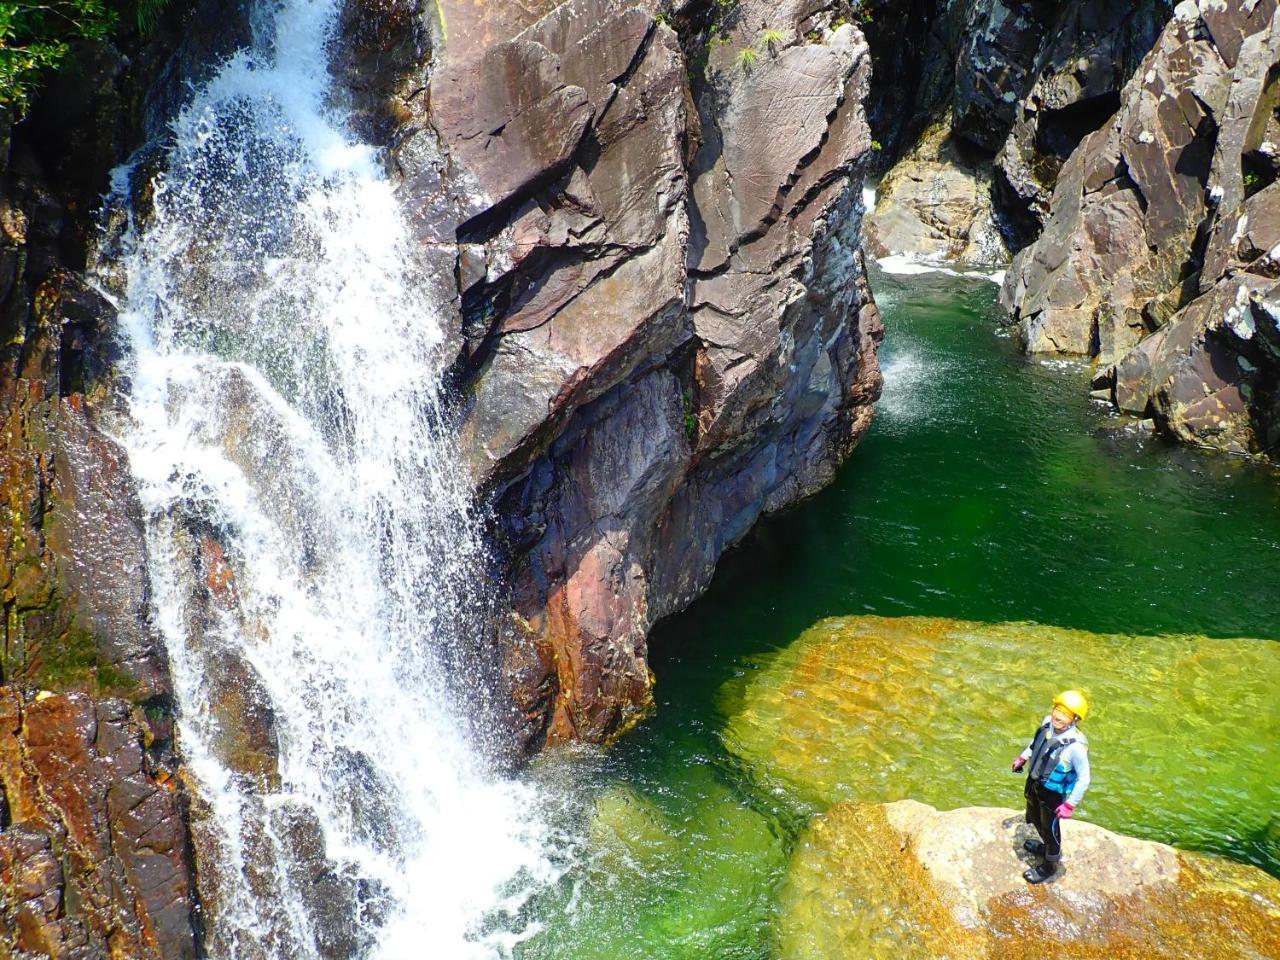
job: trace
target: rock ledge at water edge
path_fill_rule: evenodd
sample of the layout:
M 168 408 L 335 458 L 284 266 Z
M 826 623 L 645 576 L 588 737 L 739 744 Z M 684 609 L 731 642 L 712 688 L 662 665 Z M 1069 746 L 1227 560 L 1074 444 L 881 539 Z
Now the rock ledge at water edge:
M 1081 820 L 1064 823 L 1064 869 L 1048 884 L 1032 888 L 1022 878 L 1022 841 L 1031 834 L 1015 810 L 974 806 L 945 812 L 910 799 L 887 804 L 841 803 L 816 820 L 799 844 L 783 890 L 782 955 L 797 960 L 882 957 L 961 960 L 1035 958 L 1104 958 L 1260 960 L 1280 956 L 1280 881 L 1255 867 L 1117 834 Z

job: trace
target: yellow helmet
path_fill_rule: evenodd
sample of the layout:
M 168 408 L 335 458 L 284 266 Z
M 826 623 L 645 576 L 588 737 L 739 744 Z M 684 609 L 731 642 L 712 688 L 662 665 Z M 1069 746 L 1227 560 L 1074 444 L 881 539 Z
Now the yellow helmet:
M 1061 706 L 1081 720 L 1085 719 L 1089 708 L 1088 701 L 1082 693 L 1076 690 L 1065 690 L 1052 701 L 1055 706 Z

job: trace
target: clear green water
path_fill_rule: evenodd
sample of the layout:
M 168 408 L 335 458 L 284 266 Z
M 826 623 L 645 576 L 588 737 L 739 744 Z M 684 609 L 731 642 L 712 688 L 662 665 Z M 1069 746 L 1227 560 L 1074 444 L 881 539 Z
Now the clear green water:
M 997 329 L 993 285 L 933 277 L 873 278 L 889 333 L 881 356 L 887 383 L 875 425 L 835 484 L 805 505 L 762 524 L 722 563 L 710 591 L 692 609 L 657 628 L 650 641 L 659 707 L 652 718 L 608 756 L 551 759 L 541 774 L 572 779 L 583 806 L 569 834 L 587 833 L 568 854 L 578 863 L 555 893 L 532 907 L 545 929 L 516 952 L 526 958 L 774 958 L 775 892 L 794 840 L 812 808 L 782 787 L 762 788 L 723 746 L 722 733 L 741 679 L 823 617 L 858 614 L 939 616 L 987 622 L 1026 621 L 1114 634 L 1188 634 L 1280 640 L 1280 474 L 1269 468 L 1179 448 L 1125 430 L 1086 397 L 1081 367 L 1028 362 Z M 1264 745 L 1280 770 L 1280 745 Z M 1011 776 L 1008 804 L 1017 804 L 1019 789 Z

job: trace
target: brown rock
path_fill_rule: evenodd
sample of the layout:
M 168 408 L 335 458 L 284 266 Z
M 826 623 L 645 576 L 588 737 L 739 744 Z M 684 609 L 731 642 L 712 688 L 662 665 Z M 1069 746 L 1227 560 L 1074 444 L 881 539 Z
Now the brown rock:
M 1053 212 L 1040 238 L 1016 257 L 1002 289 L 1002 300 L 1012 311 L 1027 351 L 1116 356 L 1132 347 L 1148 329 L 1142 313 L 1149 301 L 1176 284 L 1188 259 L 1196 231 L 1208 208 L 1209 146 L 1196 135 L 1224 105 L 1229 78 L 1221 58 L 1185 19 L 1174 19 L 1123 92 L 1121 110 L 1113 124 L 1087 137 L 1063 167 L 1054 192 Z
M 957 149 L 945 124 L 932 128 L 906 158 L 898 162 L 878 184 L 875 209 L 864 218 L 864 240 L 867 251 L 877 258 L 900 254 L 931 263 L 950 262 L 976 266 L 1006 263 L 1010 254 L 996 225 L 991 196 L 991 163 L 964 159 Z
M 1019 248 L 1029 242 L 1043 229 L 1048 218 L 1050 198 L 1062 166 L 1084 137 L 1104 126 L 1120 105 L 1120 92 L 1158 38 L 1172 6 L 1161 2 L 1112 3 L 1107 0 L 1073 0 L 1052 6 L 1042 39 L 1029 70 L 1029 85 L 1016 101 L 1010 132 L 994 162 L 993 192 L 1006 226 Z
M 838 805 L 816 820 L 799 844 L 782 891 L 782 954 L 795 959 L 884 957 L 984 960 L 1066 956 L 1104 960 L 1124 956 L 1176 960 L 1191 956 L 1213 960 L 1264 960 L 1280 952 L 1280 882 L 1256 868 L 1119 835 L 1083 821 L 1063 823 L 1065 865 L 1058 879 L 1035 889 L 1023 882 L 1020 849 L 1026 831 L 1005 829 L 1004 823 L 1022 818 L 1016 811 L 978 806 L 943 812 L 910 799 L 884 805 L 852 803 Z
M 608 740 L 640 715 L 651 697 L 645 638 L 653 620 L 686 604 L 705 586 L 717 558 L 764 511 L 778 508 L 825 483 L 866 427 L 879 382 L 873 354 L 881 332 L 857 252 L 857 164 L 870 147 L 862 110 L 870 64 L 859 32 L 806 0 L 745 0 L 733 14 L 701 0 L 660 21 L 652 5 L 599 0 L 497 4 L 444 0 L 427 100 L 430 131 L 409 115 L 392 139 L 403 198 L 417 211 L 423 241 L 453 249 L 463 342 L 457 378 L 465 393 L 461 446 L 475 481 L 498 505 L 514 619 L 500 631 L 523 739 L 534 744 L 544 735 Z M 785 35 L 744 67 L 740 55 L 767 27 Z M 706 67 L 689 65 L 705 49 Z
M 0 465 L 4 480 L 6 522 L 0 535 L 0 580 L 10 614 L 5 625 L 4 678 L 53 687 L 75 687 L 124 693 L 139 700 L 168 691 L 167 660 L 148 616 L 149 595 L 141 514 L 122 450 L 88 423 L 81 395 L 47 396 L 44 382 L 20 380 L 9 384 Z
M 8 687 L 0 689 L 0 781 L 8 810 L 0 837 L 0 916 L 13 917 L 13 924 L 0 924 L 0 946 L 52 957 L 101 957 L 172 958 L 196 956 L 189 840 L 176 793 L 156 776 L 143 745 L 144 735 L 121 700 L 94 701 L 82 694 L 46 695 L 29 700 Z

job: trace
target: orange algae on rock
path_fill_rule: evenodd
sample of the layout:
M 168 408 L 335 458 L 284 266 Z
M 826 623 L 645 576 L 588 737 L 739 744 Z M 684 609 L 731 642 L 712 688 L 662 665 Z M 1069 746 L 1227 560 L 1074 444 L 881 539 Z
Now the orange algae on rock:
M 814 822 L 799 843 L 781 892 L 781 953 L 791 960 L 875 960 L 947 957 L 953 960 L 1040 960 L 1051 957 L 1163 960 L 1262 960 L 1280 955 L 1280 881 L 1250 866 L 1118 835 L 1084 822 L 1066 825 L 1070 853 L 1058 880 L 1036 889 L 1023 883 L 1018 851 L 1026 831 L 1002 826 L 1015 811 L 992 808 L 967 808 L 943 813 L 910 800 L 891 804 L 840 803 Z

